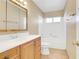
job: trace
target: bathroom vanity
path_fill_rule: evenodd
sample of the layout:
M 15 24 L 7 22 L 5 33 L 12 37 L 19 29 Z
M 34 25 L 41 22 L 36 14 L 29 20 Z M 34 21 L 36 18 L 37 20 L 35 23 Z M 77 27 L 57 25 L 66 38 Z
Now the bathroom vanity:
M 41 53 L 40 55 L 41 49 L 41 37 L 38 35 L 29 35 L 31 36 L 21 37 L 16 39 L 8 40 L 0 41 L 0 59 L 41 59 Z
M 26 1 L 22 2 L 17 0 L 0 0 L 0 26 L 1 24 L 0 29 L 0 35 L 1 33 L 0 38 L 0 59 L 38 59 L 42 58 L 39 56 L 41 56 L 40 53 L 41 51 L 40 52 L 41 48 L 41 39 L 39 35 L 27 35 L 25 32 L 28 30 L 28 11 L 26 7 L 26 4 L 23 3 Z M 8 32 L 11 34 L 3 34 L 3 32 L 9 33 Z M 20 33 L 20 32 L 24 32 L 24 33 Z M 14 33 L 16 34 L 13 34 Z

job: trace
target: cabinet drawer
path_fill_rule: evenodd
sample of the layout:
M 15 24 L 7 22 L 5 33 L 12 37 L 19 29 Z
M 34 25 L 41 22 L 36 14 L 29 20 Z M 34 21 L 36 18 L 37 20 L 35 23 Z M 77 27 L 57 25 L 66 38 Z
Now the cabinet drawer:
M 18 47 L 11 49 L 2 53 L 0 53 L 0 59 L 20 59 L 19 56 L 20 58 L 19 53 L 19 47 Z
M 39 39 L 38 38 L 35 42 L 35 46 L 41 46 L 41 40 Z

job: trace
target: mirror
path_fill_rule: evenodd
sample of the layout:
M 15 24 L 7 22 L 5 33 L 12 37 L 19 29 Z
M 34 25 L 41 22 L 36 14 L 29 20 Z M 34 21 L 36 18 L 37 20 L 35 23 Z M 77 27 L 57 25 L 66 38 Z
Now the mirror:
M 15 3 L 10 0 L 0 0 L 0 26 L 1 24 L 0 29 L 2 31 L 8 31 L 6 32 L 11 31 L 27 31 L 28 27 L 28 23 L 27 14 L 27 9 Z
M 5 23 L 6 19 L 6 0 L 0 0 L 0 32 L 6 32 L 6 21 Z
M 10 1 L 12 0 L 7 0 L 7 31 L 26 31 L 27 29 L 27 10 L 24 8 L 20 6 L 13 2 Z

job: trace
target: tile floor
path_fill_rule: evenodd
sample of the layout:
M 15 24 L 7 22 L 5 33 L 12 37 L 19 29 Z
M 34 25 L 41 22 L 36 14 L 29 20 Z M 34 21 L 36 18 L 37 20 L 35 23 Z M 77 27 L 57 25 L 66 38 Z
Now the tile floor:
M 52 49 L 50 49 L 50 54 L 47 56 L 42 55 L 41 59 L 68 59 L 68 56 L 65 50 Z

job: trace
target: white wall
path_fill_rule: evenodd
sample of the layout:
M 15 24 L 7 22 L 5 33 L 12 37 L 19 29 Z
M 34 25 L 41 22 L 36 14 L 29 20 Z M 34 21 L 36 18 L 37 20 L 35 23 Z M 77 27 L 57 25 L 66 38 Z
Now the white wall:
M 66 28 L 63 18 L 62 21 L 59 23 L 49 23 L 51 24 L 44 23 L 40 24 L 39 28 L 41 36 L 42 36 L 42 41 L 46 41 L 45 37 L 46 39 L 46 36 L 48 40 L 47 40 L 49 43 L 50 48 L 64 49 L 66 48 L 66 33 L 64 32 L 66 32 L 65 28 Z

